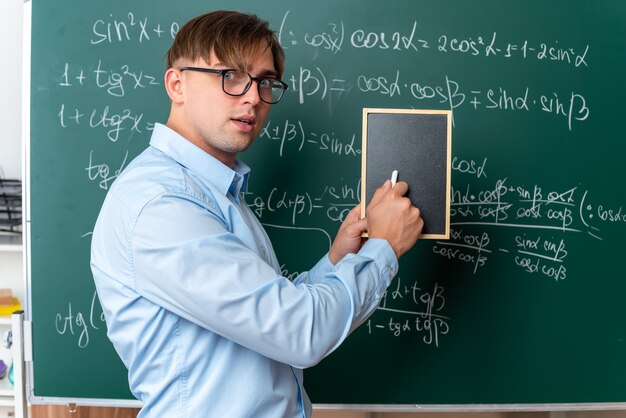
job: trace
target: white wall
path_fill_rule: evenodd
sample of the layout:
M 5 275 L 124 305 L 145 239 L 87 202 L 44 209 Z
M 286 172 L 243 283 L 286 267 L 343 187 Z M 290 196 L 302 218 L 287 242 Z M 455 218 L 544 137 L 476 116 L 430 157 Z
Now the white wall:
M 23 0 L 0 0 L 0 52 L 3 57 L 0 63 L 0 124 L 0 178 L 22 179 L 22 78 Z M 12 288 L 14 295 L 18 297 L 23 304 L 25 300 L 24 287 L 22 283 L 22 268 L 21 253 L 2 251 L 0 255 L 0 288 Z
M 22 179 L 22 174 L 22 109 L 22 84 L 23 0 L 0 0 L 0 52 L 3 56 L 0 65 L 0 178 Z M 12 288 L 14 295 L 18 297 L 23 304 L 25 300 L 24 287 L 22 283 L 22 253 L 13 251 L 0 251 L 0 288 Z M 12 408 L 0 407 L 0 418 L 8 417 Z M 0 348 L 0 356 L 6 363 L 10 358 L 10 353 L 6 350 Z M 3 326 L 2 333 L 7 329 Z
M 0 50 L 3 57 L 0 66 L 1 93 L 0 100 L 0 175 L 4 178 L 22 178 L 21 169 L 22 165 L 21 156 L 21 134 L 22 56 L 23 0 L 0 0 Z

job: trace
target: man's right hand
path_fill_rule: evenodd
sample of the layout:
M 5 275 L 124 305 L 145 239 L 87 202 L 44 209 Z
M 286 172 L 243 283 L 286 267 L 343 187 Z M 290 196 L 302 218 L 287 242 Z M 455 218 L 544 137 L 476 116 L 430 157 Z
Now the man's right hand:
M 420 210 L 411 204 L 411 200 L 404 196 L 408 190 L 408 184 L 404 182 L 397 182 L 394 187 L 388 179 L 381 187 L 377 189 L 370 203 L 366 209 L 367 228 L 369 238 L 379 238 L 388 240 L 398 259 L 415 244 L 421 233 L 424 223 L 420 215 Z

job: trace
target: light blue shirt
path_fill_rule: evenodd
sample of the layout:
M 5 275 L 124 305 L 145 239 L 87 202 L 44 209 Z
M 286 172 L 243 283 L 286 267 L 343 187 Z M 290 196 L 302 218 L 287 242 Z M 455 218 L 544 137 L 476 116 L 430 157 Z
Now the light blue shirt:
M 239 161 L 232 170 L 165 126 L 156 124 L 149 147 L 124 170 L 108 193 L 95 226 L 92 239 L 91 265 L 98 295 L 107 321 L 108 335 L 129 372 L 130 390 L 144 405 L 139 417 L 218 418 L 311 417 L 311 404 L 304 389 L 302 369 L 313 366 L 339 346 L 345 338 L 375 310 L 397 269 L 397 260 L 387 241 L 370 239 L 357 254 L 349 254 L 334 266 L 325 255 L 310 271 L 298 276 L 293 282 L 281 276 L 281 269 L 266 233 L 244 200 L 250 169 Z

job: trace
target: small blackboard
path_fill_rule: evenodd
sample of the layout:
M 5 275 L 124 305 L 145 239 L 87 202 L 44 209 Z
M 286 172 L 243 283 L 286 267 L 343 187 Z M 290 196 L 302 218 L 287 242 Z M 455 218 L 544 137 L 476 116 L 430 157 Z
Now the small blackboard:
M 398 170 L 398 181 L 406 181 L 409 185 L 408 196 L 416 207 L 420 209 L 424 224 L 421 238 L 440 239 L 448 239 L 450 228 L 451 147 L 451 112 L 440 110 L 388 109 L 364 108 L 363 114 L 362 187 L 362 215 L 365 216 L 365 208 L 377 188 L 390 178 L 394 170 Z

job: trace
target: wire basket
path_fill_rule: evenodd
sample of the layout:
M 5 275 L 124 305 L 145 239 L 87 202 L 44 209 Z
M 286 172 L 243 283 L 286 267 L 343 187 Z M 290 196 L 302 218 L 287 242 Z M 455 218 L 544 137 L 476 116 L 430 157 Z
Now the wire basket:
M 21 233 L 22 229 L 22 184 L 21 180 L 11 179 L 0 179 L 0 232 Z

